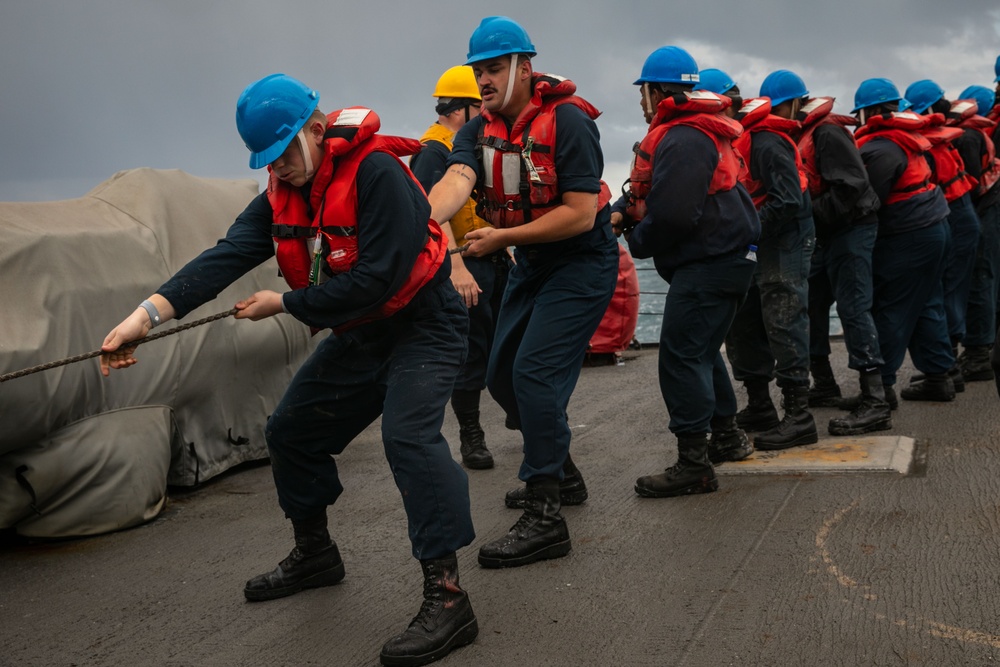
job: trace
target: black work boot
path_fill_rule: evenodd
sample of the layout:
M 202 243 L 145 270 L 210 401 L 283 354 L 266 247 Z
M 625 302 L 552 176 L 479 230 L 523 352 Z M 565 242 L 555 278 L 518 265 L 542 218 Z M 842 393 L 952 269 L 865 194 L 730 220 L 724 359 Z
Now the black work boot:
M 835 407 L 841 397 L 841 391 L 834 376 L 828 357 L 810 357 L 810 370 L 813 380 L 813 384 L 809 390 L 809 407 Z
M 736 415 L 737 426 L 747 431 L 764 431 L 776 427 L 779 422 L 778 415 L 769 393 L 769 382 L 758 380 L 750 380 L 743 382 L 748 394 L 748 405 Z
M 818 433 L 813 416 L 808 409 L 808 386 L 790 386 L 782 388 L 785 412 L 782 420 L 775 428 L 757 435 L 754 440 L 754 448 L 761 450 L 779 450 L 818 442 Z
M 712 465 L 708 457 L 708 434 L 678 435 L 678 459 L 676 463 L 659 474 L 641 477 L 635 483 L 635 491 L 639 496 L 650 498 L 668 497 L 711 492 L 718 490 L 718 482 Z
M 558 480 L 550 477 L 536 481 L 527 482 L 527 490 L 530 497 L 520 518 L 505 536 L 481 547 L 478 558 L 479 564 L 485 568 L 520 567 L 540 560 L 563 557 L 571 551 L 571 543 L 567 526 L 560 512 L 561 507 Z
M 965 379 L 957 362 L 948 372 L 948 376 L 952 379 L 953 385 L 956 393 L 963 393 L 965 390 Z M 910 384 L 911 386 L 923 381 L 927 377 L 923 374 L 916 374 L 910 377 Z
M 849 411 L 856 410 L 863 398 L 861 394 L 842 398 L 838 403 L 837 407 L 842 410 Z M 898 410 L 899 405 L 898 397 L 893 386 L 889 385 L 883 385 L 884 391 L 885 399 L 892 411 Z
M 754 449 L 745 432 L 737 426 L 734 416 L 723 417 L 719 416 L 713 416 L 710 425 L 712 431 L 708 446 L 707 455 L 709 460 L 716 465 L 729 461 L 737 461 L 745 459 L 753 453 Z
M 327 517 L 325 511 L 322 515 L 308 520 L 292 520 L 295 546 L 288 556 L 271 572 L 259 575 L 249 580 L 244 589 L 245 598 L 250 601 L 263 601 L 288 596 L 305 589 L 332 585 L 341 581 L 345 575 L 344 565 L 337 546 L 330 538 L 327 528 Z
M 977 346 L 967 346 L 959 360 L 962 374 L 966 382 L 986 381 L 994 380 L 995 376 L 990 360 L 991 345 L 979 345 Z
M 831 435 L 844 436 L 859 435 L 864 433 L 892 429 L 891 409 L 887 401 L 880 371 L 876 369 L 875 371 L 862 372 L 860 376 L 861 398 L 857 407 L 848 416 L 830 419 L 828 430 Z
M 563 467 L 563 478 L 559 483 L 560 505 L 572 506 L 579 505 L 585 502 L 589 495 L 581 473 L 572 460 L 568 452 Z M 507 492 L 505 496 L 505 505 L 512 509 L 525 509 L 529 500 L 529 489 L 526 485 Z
M 424 599 L 419 611 L 406 630 L 385 643 L 380 654 L 381 664 L 390 667 L 413 667 L 426 664 L 440 659 L 454 649 L 472 643 L 478 635 L 478 624 L 467 593 L 459 587 L 459 577 L 456 557 L 453 553 L 442 558 L 420 561 L 424 576 Z
M 909 386 L 903 389 L 900 394 L 904 400 L 947 402 L 955 400 L 956 393 L 953 382 L 947 373 L 940 374 L 925 374 L 923 381 Z
M 480 423 L 480 401 L 481 391 L 475 390 L 455 390 L 452 395 L 451 403 L 460 427 L 460 452 L 463 465 L 471 469 L 489 469 L 494 467 L 494 458 L 485 445 L 485 435 Z

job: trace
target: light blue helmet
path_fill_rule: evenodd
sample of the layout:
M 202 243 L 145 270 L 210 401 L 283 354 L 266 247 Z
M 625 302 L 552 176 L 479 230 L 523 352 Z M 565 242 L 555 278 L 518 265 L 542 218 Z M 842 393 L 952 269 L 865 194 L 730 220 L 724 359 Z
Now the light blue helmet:
M 525 54 L 533 57 L 537 52 L 524 28 L 514 20 L 503 16 L 491 16 L 483 19 L 470 38 L 466 65 L 510 54 Z
M 917 113 L 923 113 L 944 97 L 945 92 L 938 84 L 933 81 L 928 79 L 913 82 L 905 91 L 905 98 L 911 105 L 911 109 Z
M 887 78 L 870 78 L 862 82 L 856 91 L 854 100 L 855 106 L 850 113 L 854 113 L 864 108 L 892 102 L 899 102 L 898 109 L 903 111 L 909 108 L 910 104 L 906 99 L 901 96 L 895 84 Z
M 672 83 L 695 84 L 699 83 L 699 69 L 693 57 L 682 48 L 674 46 L 663 46 L 652 52 L 645 61 L 639 78 L 635 81 L 633 85 L 641 85 L 645 83 Z
M 267 76 L 249 85 L 239 97 L 236 110 L 237 129 L 251 153 L 249 165 L 252 169 L 262 168 L 280 157 L 297 133 L 305 124 L 318 105 L 320 94 L 292 77 L 280 73 Z
M 789 100 L 801 98 L 807 96 L 809 92 L 801 78 L 793 72 L 788 70 L 776 70 L 767 76 L 761 86 L 759 96 L 770 98 L 773 108 Z
M 735 81 L 725 72 L 719 69 L 713 68 L 706 68 L 699 71 L 700 80 L 697 89 L 723 95 L 736 86 Z
M 959 99 L 975 100 L 978 107 L 977 113 L 982 116 L 988 114 L 994 105 L 995 101 L 995 96 L 994 91 L 984 86 L 978 85 L 974 85 L 968 87 L 959 94 Z

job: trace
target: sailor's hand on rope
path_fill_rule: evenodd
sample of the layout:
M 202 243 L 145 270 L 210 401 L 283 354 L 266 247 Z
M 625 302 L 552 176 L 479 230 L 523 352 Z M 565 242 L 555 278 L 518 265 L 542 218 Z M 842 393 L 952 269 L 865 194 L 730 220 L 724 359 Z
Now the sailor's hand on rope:
M 611 217 L 611 223 L 614 234 L 618 237 L 624 235 L 627 241 L 636 223 L 636 221 L 623 215 L 621 212 L 612 212 Z
M 149 317 L 146 310 L 139 307 L 108 334 L 104 340 L 101 349 L 100 369 L 103 376 L 109 376 L 110 369 L 121 369 L 134 365 L 138 360 L 132 355 L 136 347 L 127 344 L 147 336 L 151 329 Z
M 467 242 L 463 256 L 482 257 L 491 254 L 496 251 L 506 247 L 503 236 L 498 229 L 491 227 L 483 227 L 483 228 L 471 230 L 465 234 Z
M 237 311 L 235 319 L 249 319 L 253 321 L 257 321 L 283 312 L 282 305 L 282 295 L 274 291 L 263 290 L 235 304 Z

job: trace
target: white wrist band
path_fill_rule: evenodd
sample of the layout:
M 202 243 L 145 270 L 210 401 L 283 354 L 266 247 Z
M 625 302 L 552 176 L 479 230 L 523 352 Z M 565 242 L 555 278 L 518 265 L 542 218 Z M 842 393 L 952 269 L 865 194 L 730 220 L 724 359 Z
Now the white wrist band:
M 147 299 L 140 304 L 140 307 L 146 311 L 150 321 L 150 328 L 154 328 L 160 324 L 161 322 L 160 316 L 156 307 L 151 301 Z

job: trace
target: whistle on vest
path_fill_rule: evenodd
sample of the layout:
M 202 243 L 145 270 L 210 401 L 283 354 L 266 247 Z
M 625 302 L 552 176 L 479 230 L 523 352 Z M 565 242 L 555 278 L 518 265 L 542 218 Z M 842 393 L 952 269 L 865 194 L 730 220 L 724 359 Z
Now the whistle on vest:
M 533 137 L 529 137 L 521 153 L 522 158 L 525 165 L 530 180 L 535 183 L 542 183 L 541 179 L 530 157 L 534 141 Z

